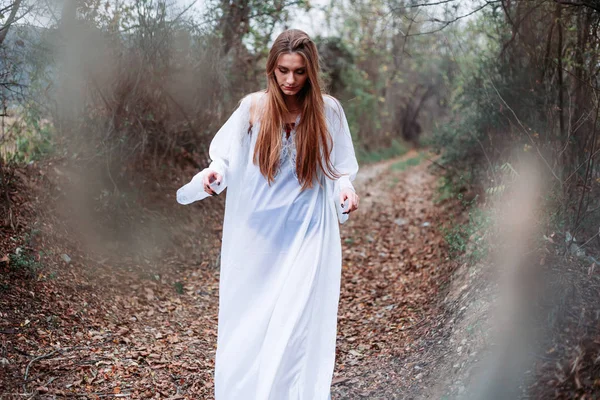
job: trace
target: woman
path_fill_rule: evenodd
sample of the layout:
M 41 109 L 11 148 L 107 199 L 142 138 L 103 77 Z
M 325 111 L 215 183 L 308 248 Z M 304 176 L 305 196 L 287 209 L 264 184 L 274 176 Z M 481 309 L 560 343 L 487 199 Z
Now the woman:
M 252 94 L 243 99 L 237 109 L 216 135 L 210 145 L 211 164 L 178 191 L 178 201 L 184 205 L 218 193 L 227 187 L 221 259 L 218 336 L 215 369 L 215 395 L 217 400 L 326 400 L 329 396 L 335 356 L 336 328 L 341 272 L 341 248 L 336 209 L 341 222 L 358 207 L 358 199 L 351 182 L 355 178 L 358 168 L 347 122 L 341 106 L 334 98 L 322 94 L 319 82 L 319 66 L 316 46 L 306 34 L 299 30 L 288 30 L 279 35 L 270 51 L 267 63 L 267 91 Z

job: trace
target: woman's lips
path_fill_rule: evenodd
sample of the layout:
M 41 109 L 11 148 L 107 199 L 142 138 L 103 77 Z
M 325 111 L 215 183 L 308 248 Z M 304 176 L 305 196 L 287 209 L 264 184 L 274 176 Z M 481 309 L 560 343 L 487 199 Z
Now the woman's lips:
M 293 90 L 297 88 L 295 87 L 288 87 L 284 86 L 284 89 L 287 90 Z

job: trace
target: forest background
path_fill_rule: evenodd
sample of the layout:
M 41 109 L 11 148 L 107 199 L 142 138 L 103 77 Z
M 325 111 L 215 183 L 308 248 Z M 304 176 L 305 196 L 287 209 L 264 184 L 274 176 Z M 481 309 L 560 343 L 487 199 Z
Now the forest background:
M 265 87 L 264 64 L 275 35 L 318 9 L 320 29 L 312 37 L 318 45 L 327 91 L 343 103 L 361 166 L 377 162 L 417 149 L 437 173 L 437 202 L 456 201 L 461 207 L 442 230 L 452 259 L 473 266 L 499 250 L 490 205 L 527 174 L 525 165 L 533 161 L 546 180 L 535 205 L 536 263 L 543 265 L 553 258 L 573 275 L 556 274 L 573 285 L 554 303 L 562 305 L 572 301 L 588 304 L 577 317 L 579 330 L 572 346 L 565 346 L 561 355 L 568 389 L 581 396 L 600 391 L 598 326 L 596 272 L 600 264 L 600 139 L 599 135 L 600 3 L 589 0 L 488 0 L 484 1 L 352 0 L 313 3 L 307 0 L 216 0 L 182 3 L 160 0 L 68 0 L 62 1 L 0 0 L 0 213 L 3 232 L 3 265 L 22 279 L 39 279 L 42 257 L 31 242 L 41 228 L 29 226 L 30 217 L 23 217 L 18 194 L 22 171 L 39 165 L 54 175 L 68 175 L 71 184 L 52 194 L 63 203 L 58 207 L 97 250 L 111 241 L 110 250 L 134 253 L 156 251 L 155 239 L 138 233 L 158 231 L 135 222 L 149 191 L 165 198 L 167 182 L 183 178 L 208 165 L 208 146 L 213 136 L 244 95 Z M 560 325 L 560 317 L 543 322 Z

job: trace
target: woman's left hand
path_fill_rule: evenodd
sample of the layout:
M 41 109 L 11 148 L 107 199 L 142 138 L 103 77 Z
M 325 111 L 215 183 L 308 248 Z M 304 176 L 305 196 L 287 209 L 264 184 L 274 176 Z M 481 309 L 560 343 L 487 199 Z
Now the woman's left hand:
M 346 200 L 348 200 L 348 205 L 347 209 L 342 214 L 347 214 L 356 210 L 357 210 L 359 203 L 359 197 L 352 189 L 348 188 L 343 188 L 340 193 L 340 202 L 343 208 Z

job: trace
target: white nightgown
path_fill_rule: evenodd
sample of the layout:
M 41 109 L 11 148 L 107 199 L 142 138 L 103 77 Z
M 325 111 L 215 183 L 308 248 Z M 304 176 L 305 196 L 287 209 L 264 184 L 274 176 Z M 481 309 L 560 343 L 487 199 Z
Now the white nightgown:
M 334 181 L 320 173 L 321 184 L 302 191 L 295 172 L 294 129 L 288 138 L 282 129 L 282 149 L 279 170 L 271 186 L 251 160 L 261 121 L 249 125 L 251 101 L 259 108 L 265 94 L 247 96 L 212 141 L 209 152 L 213 163 L 178 191 L 178 202 L 185 204 L 207 197 L 202 184 L 203 175 L 211 168 L 224 176 L 220 189 L 227 184 L 227 189 L 221 256 L 217 351 L 215 363 L 215 400 L 328 400 L 335 359 L 336 328 L 341 274 L 341 247 L 338 222 L 339 192 L 344 187 L 351 188 L 358 169 L 347 121 L 339 103 L 331 97 L 324 96 L 327 124 L 333 140 L 332 163 L 342 177 Z

